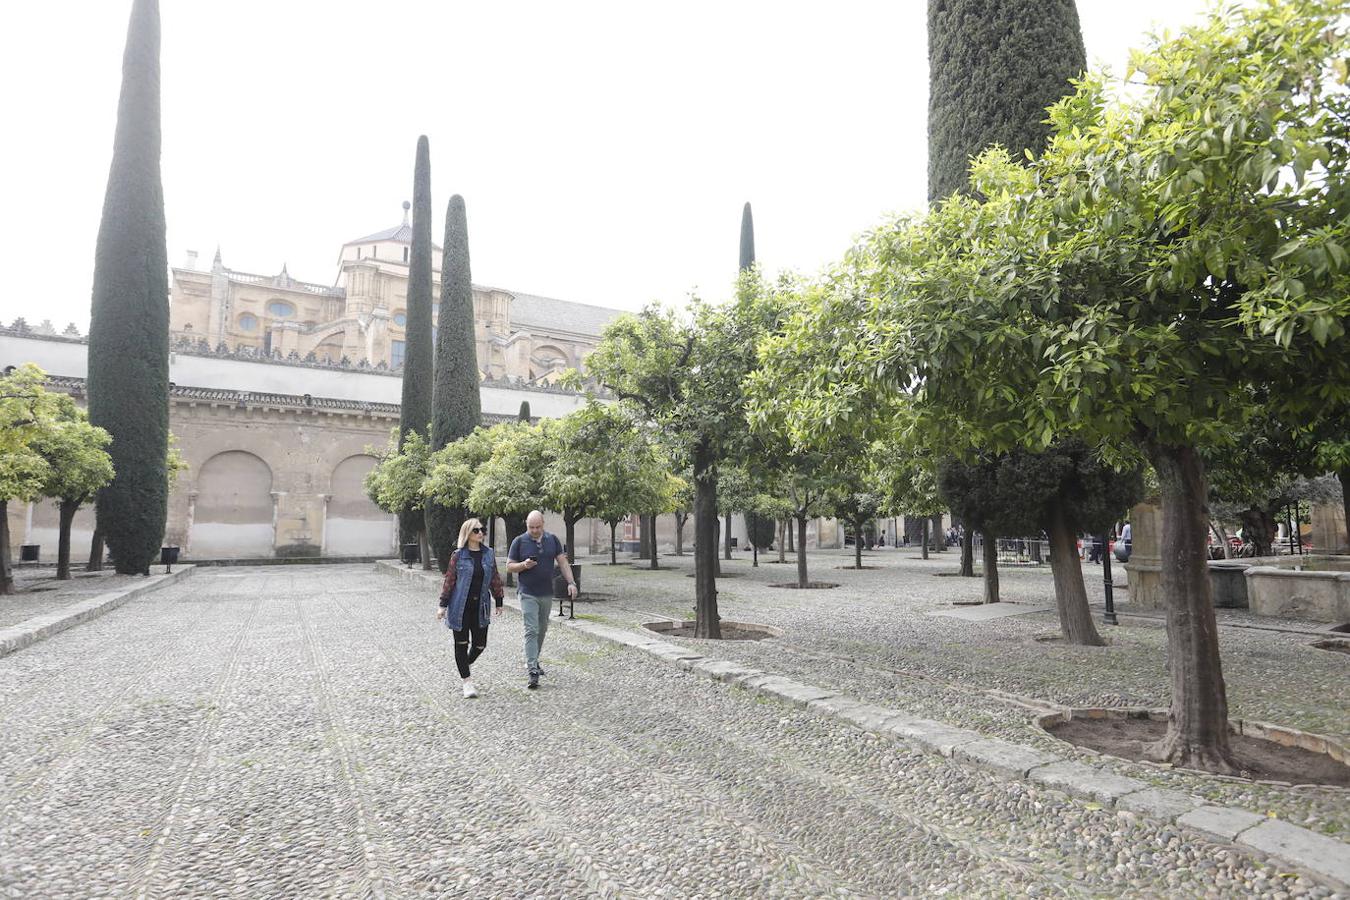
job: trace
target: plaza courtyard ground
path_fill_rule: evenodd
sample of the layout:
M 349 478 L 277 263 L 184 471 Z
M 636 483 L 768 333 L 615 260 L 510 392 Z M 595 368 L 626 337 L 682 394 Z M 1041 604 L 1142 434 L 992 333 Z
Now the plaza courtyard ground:
M 525 690 L 519 616 L 512 611 L 492 626 L 488 651 L 474 668 L 481 697 L 461 699 L 446 630 L 434 621 L 435 587 L 366 566 L 209 568 L 0 661 L 0 896 L 161 896 L 654 896 L 1332 896 L 1326 885 L 1172 826 L 983 771 L 678 668 L 644 653 L 556 625 L 548 634 L 543 688 Z M 812 579 L 840 582 L 837 589 L 804 592 L 768 586 L 792 579 L 793 566 L 728 562 L 720 596 L 724 618 L 774 626 L 782 636 L 766 642 L 672 641 L 705 654 L 796 678 L 878 705 L 951 723 L 1341 837 L 1350 831 L 1350 795 L 1345 790 L 1242 783 L 1081 754 L 1034 727 L 1036 711 L 1058 705 L 1165 706 L 1164 635 L 1158 619 L 1125 617 L 1105 648 L 1075 648 L 1036 639 L 1057 631 L 1053 612 L 1029 612 L 979 623 L 948 617 L 954 599 L 979 597 L 979 581 L 939 575 L 955 569 L 954 553 L 921 562 L 908 550 L 870 553 L 863 571 L 847 571 L 851 553 L 812 553 Z M 1270 623 L 1226 612 L 1221 636 L 1233 715 L 1346 738 L 1350 735 L 1350 658 L 1310 648 L 1312 623 Z M 687 618 L 692 604 L 691 558 L 663 557 L 661 572 L 586 564 L 579 618 L 631 630 L 648 621 Z M 1049 572 L 1005 571 L 1005 599 L 1029 609 L 1049 604 Z

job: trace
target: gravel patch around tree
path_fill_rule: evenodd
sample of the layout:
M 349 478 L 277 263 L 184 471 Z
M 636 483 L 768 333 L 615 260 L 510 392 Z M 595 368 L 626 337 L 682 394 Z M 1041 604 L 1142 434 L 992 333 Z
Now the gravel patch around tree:
M 547 673 L 540 691 L 525 689 L 519 616 L 508 614 L 491 627 L 487 652 L 474 668 L 481 697 L 462 700 L 446 630 L 433 619 L 435 593 L 359 566 L 207 571 L 0 661 L 0 890 L 3 896 L 631 896 L 635 897 L 970 896 L 1330 896 L 1330 891 L 1229 848 L 1184 837 L 1178 830 L 990 775 L 689 673 L 564 628 L 550 629 L 542 660 Z

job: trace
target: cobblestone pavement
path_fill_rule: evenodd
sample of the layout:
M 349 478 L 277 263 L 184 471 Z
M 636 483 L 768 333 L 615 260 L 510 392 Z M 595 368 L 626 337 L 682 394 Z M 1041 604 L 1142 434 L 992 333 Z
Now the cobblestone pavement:
M 866 555 L 864 571 L 839 568 L 853 563 L 852 552 L 827 551 L 810 554 L 810 579 L 840 583 L 838 589 L 799 591 L 768 586 L 795 580 L 795 565 L 762 564 L 756 569 L 742 556 L 722 564 L 731 577 L 719 581 L 719 607 L 725 619 L 763 623 L 783 629 L 784 637 L 766 642 L 673 641 L 697 651 L 845 693 L 871 703 L 962 726 L 1085 761 L 1101 761 L 1048 736 L 1032 723 L 1036 715 L 1027 705 L 1167 707 L 1166 632 L 1160 619 L 1122 616 L 1120 626 L 1098 626 L 1110 645 L 1093 649 L 1037 639 L 1058 636 L 1058 619 L 1052 610 L 977 623 L 927 614 L 982 595 L 980 579 L 952 577 L 960 558 L 952 551 L 921 561 L 914 550 L 890 549 Z M 1304 633 L 1327 625 L 1256 617 L 1242 611 L 1219 610 L 1220 621 L 1249 627 L 1221 627 L 1222 658 L 1232 716 L 1298 728 L 1350 742 L 1350 657 L 1309 647 L 1317 637 Z M 1331 835 L 1350 838 L 1350 791 L 1333 788 L 1293 787 L 1214 778 L 1122 761 L 1114 765 L 1119 773 L 1283 819 Z M 658 618 L 692 618 L 691 558 L 662 557 L 663 572 L 628 566 L 587 565 L 582 583 L 610 599 L 577 606 L 585 614 L 627 628 Z M 1053 605 L 1053 585 L 1047 567 L 1002 569 L 1002 598 L 1013 603 Z M 1090 600 L 1099 602 L 1103 593 L 1099 567 L 1085 569 Z M 1129 612 L 1128 594 L 1117 590 L 1118 608 Z M 1272 631 L 1270 627 L 1298 628 L 1299 633 Z
M 1184 838 L 1175 830 L 969 769 L 560 628 L 548 632 L 543 689 L 527 692 L 520 668 L 520 617 L 510 613 L 492 627 L 488 651 L 475 669 L 482 697 L 462 700 L 445 630 L 433 620 L 434 595 L 361 566 L 209 570 L 0 661 L 0 894 L 20 897 L 576 896 L 1148 896 L 1329 895 L 1328 891 L 1227 848 Z
M 140 576 L 117 574 L 110 569 L 93 573 L 85 573 L 81 564 L 72 567 L 72 580 L 56 581 L 54 567 L 20 567 L 15 569 L 16 594 L 0 597 L 0 628 L 16 625 L 32 618 L 54 612 L 62 608 L 97 595 L 137 586 L 146 580 Z M 153 574 L 163 574 L 164 568 L 155 565 Z

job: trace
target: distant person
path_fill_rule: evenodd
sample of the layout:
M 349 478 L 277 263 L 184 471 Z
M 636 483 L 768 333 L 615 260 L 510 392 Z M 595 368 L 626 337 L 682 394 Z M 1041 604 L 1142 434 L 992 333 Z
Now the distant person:
M 526 533 L 515 538 L 509 547 L 507 569 L 517 575 L 520 602 L 524 620 L 524 650 L 528 677 L 527 688 L 538 689 L 540 677 L 545 674 L 538 661 L 547 630 L 552 603 L 552 590 L 555 564 L 567 582 L 569 598 L 575 599 L 577 590 L 570 564 L 563 547 L 556 536 L 545 531 L 542 513 L 536 510 L 528 513 Z
M 442 586 L 437 617 L 445 620 L 453 635 L 455 662 L 462 681 L 463 697 L 468 698 L 478 697 L 469 669 L 486 647 L 490 616 L 500 617 L 503 605 L 504 589 L 496 567 L 494 551 L 483 543 L 484 528 L 480 520 L 471 517 L 461 525 L 456 551 L 450 561 Z M 495 598 L 495 609 L 490 609 L 489 597 Z

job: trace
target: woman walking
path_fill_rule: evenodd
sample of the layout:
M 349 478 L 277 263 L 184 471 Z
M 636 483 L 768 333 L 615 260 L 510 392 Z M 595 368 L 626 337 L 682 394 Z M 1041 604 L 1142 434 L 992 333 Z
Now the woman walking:
M 486 645 L 490 614 L 500 617 L 503 605 L 504 589 L 496 568 L 494 551 L 483 543 L 485 530 L 478 518 L 470 518 L 461 527 L 456 550 L 449 563 L 440 595 L 437 619 L 444 618 L 453 635 L 456 666 L 463 681 L 463 697 L 468 698 L 478 697 L 471 678 L 470 666 L 482 653 Z M 495 610 L 490 610 L 489 597 L 495 598 Z

